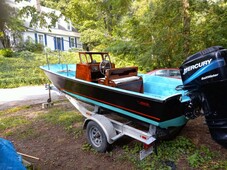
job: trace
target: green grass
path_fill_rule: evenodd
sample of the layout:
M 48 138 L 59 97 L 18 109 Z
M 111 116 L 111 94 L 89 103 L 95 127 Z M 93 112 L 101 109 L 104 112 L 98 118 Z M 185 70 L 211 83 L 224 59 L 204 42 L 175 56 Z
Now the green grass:
M 3 131 L 11 128 L 15 128 L 21 125 L 24 125 L 29 123 L 29 121 L 23 116 L 10 116 L 12 117 L 8 117 L 0 118 L 0 132 L 4 132 Z
M 158 145 L 157 150 L 157 155 L 154 153 L 146 158 L 142 161 L 139 160 L 138 155 L 139 151 L 142 150 L 142 143 L 136 143 L 131 146 L 127 145 L 123 147 L 125 152 L 121 159 L 125 159 L 131 161 L 135 165 L 137 169 L 159 169 L 163 170 L 167 169 L 171 169 L 170 164 L 174 165 L 183 169 L 188 167 L 180 167 L 178 163 L 180 159 L 184 159 L 191 169 L 227 169 L 227 161 L 222 158 L 220 153 L 216 152 L 213 152 L 208 148 L 204 146 L 196 146 L 187 138 L 179 136 L 175 139 L 170 141 L 163 141 Z
M 186 137 L 179 136 L 175 139 L 170 141 L 164 141 L 159 143 L 157 149 L 157 155 L 153 153 L 140 162 L 139 157 L 139 153 L 142 149 L 142 143 L 134 141 L 133 142 L 122 147 L 121 154 L 115 153 L 115 150 L 107 154 L 115 159 L 119 159 L 121 161 L 130 161 L 136 169 L 155 169 L 160 170 L 171 169 L 170 164 L 175 165 L 180 169 L 211 169 L 216 170 L 223 169 L 227 169 L 227 160 L 219 152 L 211 151 L 208 147 L 204 146 L 196 146 Z M 45 121 L 53 125 L 58 125 L 64 128 L 67 132 L 71 133 L 75 137 L 77 137 L 83 133 L 82 128 L 83 119 L 82 115 L 66 107 L 59 107 L 57 106 L 44 111 L 37 117 L 32 120 L 28 120 L 25 115 L 21 115 L 16 113 L 26 112 L 30 113 L 29 111 L 30 109 L 32 113 L 32 107 L 25 106 L 4 110 L 4 112 L 0 112 L 0 133 L 6 136 L 12 136 L 22 139 L 35 138 L 40 136 L 33 127 L 32 122 L 38 120 Z M 88 143 L 82 144 L 82 150 L 93 153 L 98 154 Z M 186 167 L 181 167 L 179 162 L 185 162 Z M 120 155 L 113 155 L 118 154 Z
M 38 133 L 32 128 L 32 124 L 30 124 L 24 129 L 26 130 L 20 130 L 18 134 L 18 131 L 11 132 L 7 134 L 8 136 L 13 135 L 17 137 L 19 139 L 26 139 L 24 140 L 29 139 L 34 139 L 40 136 L 39 133 Z M 31 128 L 26 128 L 29 127 Z
M 0 54 L 0 88 L 10 88 L 22 86 L 37 85 L 46 84 L 44 83 L 49 83 L 49 81 L 42 70 L 38 67 L 47 64 L 46 54 L 44 53 L 33 53 L 28 51 L 24 51 L 22 52 L 15 52 L 13 53 L 13 57 L 4 57 L 4 56 Z M 57 52 L 49 52 L 47 56 L 50 64 L 58 63 L 60 58 L 60 63 L 68 63 L 75 64 L 79 62 L 78 52 L 60 52 L 60 54 Z M 112 62 L 115 62 L 116 66 L 116 67 L 131 66 L 136 64 L 130 61 L 125 61 L 116 57 L 111 56 Z
M 10 136 L 12 135 L 16 136 L 20 138 L 25 138 L 31 136 L 35 134 L 32 129 L 31 125 L 33 121 L 42 120 L 43 120 L 54 125 L 59 125 L 63 127 L 67 132 L 73 133 L 75 137 L 78 137 L 82 132 L 83 116 L 80 114 L 74 111 L 70 111 L 66 108 L 61 108 L 57 107 L 55 108 L 51 108 L 42 113 L 39 113 L 39 116 L 32 119 L 28 119 L 26 114 L 22 115 L 22 114 L 26 112 L 30 113 L 29 109 L 33 109 L 32 108 L 31 106 L 19 106 L 21 107 L 16 107 L 0 111 L 0 133 L 1 133 L 6 136 Z M 22 131 L 18 130 L 22 127 L 23 125 Z M 15 135 L 19 132 L 20 131 L 20 135 Z M 23 130 L 25 128 L 28 130 Z M 34 114 L 36 113 L 35 111 Z
M 18 52 L 14 53 L 13 57 L 9 58 L 1 56 L 0 54 L 0 88 L 10 88 L 22 86 L 33 85 L 39 85 L 44 84 L 49 82 L 43 71 L 38 67 L 47 63 L 46 56 L 46 54 L 42 54 L 27 52 L 29 51 L 25 51 L 23 52 Z M 64 52 L 60 53 L 61 57 L 60 56 L 61 63 L 76 63 L 78 60 L 78 53 L 72 52 Z M 50 63 L 58 63 L 59 59 L 59 54 L 54 52 L 48 54 L 49 62 Z
M 14 113 L 18 111 L 23 110 L 30 108 L 30 106 L 25 106 L 27 105 L 23 106 L 13 107 L 5 110 L 1 110 L 0 113 L 0 117 L 2 115 L 6 115 L 12 113 Z
M 31 123 L 25 115 L 17 114 L 17 112 L 23 112 L 30 108 L 30 106 L 28 106 L 24 105 L 26 106 L 13 107 L 8 109 L 2 110 L 0 112 L 0 135 L 2 132 L 2 135 L 9 136 L 15 133 L 13 132 L 16 132 L 17 134 L 18 129 L 22 126 L 26 126 L 30 124 Z
M 39 119 L 42 119 L 55 125 L 60 125 L 64 127 L 64 129 L 71 133 L 74 133 L 75 137 L 78 137 L 81 133 L 82 135 L 82 124 L 83 116 L 80 114 L 74 111 L 69 111 L 62 109 L 56 108 L 52 108 L 54 109 L 49 110 L 47 114 L 40 116 Z
M 49 114 L 42 115 L 41 118 L 42 118 L 49 122 L 54 124 L 58 124 L 62 125 L 67 128 L 68 127 L 72 125 L 73 123 L 82 121 L 83 117 L 75 112 L 73 111 L 66 111 L 56 108 L 51 109 L 48 113 Z

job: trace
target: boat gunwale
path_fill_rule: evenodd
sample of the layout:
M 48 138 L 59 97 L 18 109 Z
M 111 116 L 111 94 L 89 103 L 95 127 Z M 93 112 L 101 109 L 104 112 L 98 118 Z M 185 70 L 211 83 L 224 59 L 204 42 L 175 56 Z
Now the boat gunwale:
M 171 99 L 172 98 L 179 96 L 183 96 L 182 95 L 180 92 L 172 95 L 166 96 L 168 97 L 162 97 L 160 94 L 160 98 L 155 96 L 154 94 L 150 93 L 140 93 L 127 90 L 118 88 L 115 88 L 100 84 L 83 80 L 79 79 L 74 77 L 75 78 L 69 77 L 69 76 L 58 73 L 58 71 L 53 71 L 48 69 L 48 65 L 44 65 L 46 66 L 40 66 L 41 69 L 45 71 L 49 72 L 53 74 L 58 75 L 67 79 L 73 80 L 74 82 L 77 81 L 84 84 L 94 86 L 101 88 L 103 88 L 107 89 L 111 91 L 116 91 L 123 94 L 127 94 L 133 96 L 138 96 L 142 98 L 144 98 L 148 100 L 159 102 L 163 103 Z M 62 64 L 51 64 L 52 66 L 55 65 L 64 65 Z M 63 64 L 66 65 L 75 65 L 73 64 Z M 43 67 L 47 67 L 47 69 L 45 68 Z M 74 70 L 69 70 L 72 71 Z M 147 95 L 150 94 L 152 95 Z

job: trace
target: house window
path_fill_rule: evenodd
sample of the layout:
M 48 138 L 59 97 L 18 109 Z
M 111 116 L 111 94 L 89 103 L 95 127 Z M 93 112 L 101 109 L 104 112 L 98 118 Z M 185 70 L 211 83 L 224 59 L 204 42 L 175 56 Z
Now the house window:
M 70 40 L 70 47 L 75 47 L 75 38 L 71 37 Z
M 42 35 L 38 35 L 38 43 L 45 45 L 44 44 L 44 36 Z
M 75 40 L 77 40 L 76 44 L 77 42 L 77 48 L 82 48 L 82 42 L 81 44 L 80 39 L 79 37 Z
M 70 32 L 71 30 L 71 24 L 69 23 L 67 23 L 67 28 Z
M 28 36 L 27 35 L 26 41 L 30 42 L 34 42 L 33 41 L 32 37 Z

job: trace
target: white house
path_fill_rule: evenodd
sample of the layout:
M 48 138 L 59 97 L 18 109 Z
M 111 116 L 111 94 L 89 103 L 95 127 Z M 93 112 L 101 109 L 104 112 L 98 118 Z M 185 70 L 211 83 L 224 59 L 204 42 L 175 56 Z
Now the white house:
M 26 31 L 22 33 L 22 38 L 24 42 L 29 39 L 31 41 L 42 44 L 46 47 L 51 49 L 52 50 L 57 50 L 66 51 L 70 49 L 76 48 L 80 49 L 82 48 L 82 44 L 80 41 L 80 35 L 77 31 L 72 25 L 71 21 L 67 20 L 66 22 L 64 15 L 58 19 L 58 21 L 55 26 L 50 29 L 44 28 L 33 28 L 29 26 L 29 25 L 31 18 L 24 18 L 24 25 L 27 29 Z M 39 0 L 25 0 L 18 3 L 15 2 L 15 0 L 6 0 L 9 5 L 16 8 L 21 8 L 27 6 L 32 6 L 36 7 L 37 10 L 48 13 L 53 12 L 58 16 L 60 15 L 60 11 L 42 6 L 39 4 Z M 51 20 L 47 18 L 47 20 L 46 18 L 47 23 Z

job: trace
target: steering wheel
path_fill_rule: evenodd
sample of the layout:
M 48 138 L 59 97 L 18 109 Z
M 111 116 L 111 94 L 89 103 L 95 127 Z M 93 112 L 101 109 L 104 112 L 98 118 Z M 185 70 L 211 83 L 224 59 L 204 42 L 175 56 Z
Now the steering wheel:
M 111 68 L 111 62 L 108 60 L 102 60 L 104 61 L 100 62 L 99 67 L 99 71 L 100 69 L 101 74 L 105 75 L 106 70 Z

